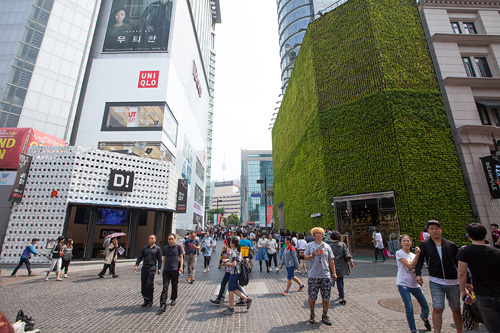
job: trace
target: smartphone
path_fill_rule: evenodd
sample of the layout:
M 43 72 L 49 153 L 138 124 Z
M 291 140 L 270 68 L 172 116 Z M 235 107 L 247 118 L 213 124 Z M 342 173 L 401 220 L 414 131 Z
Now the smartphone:
M 471 296 L 467 295 L 463 298 L 464 305 L 465 304 L 469 304 L 469 305 L 473 304 L 474 300 Z

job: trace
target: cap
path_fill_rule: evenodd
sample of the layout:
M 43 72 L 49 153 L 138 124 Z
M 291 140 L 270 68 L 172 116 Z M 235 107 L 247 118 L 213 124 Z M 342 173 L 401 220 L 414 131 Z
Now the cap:
M 429 220 L 428 222 L 427 220 L 427 225 L 428 229 L 431 225 L 437 225 L 441 230 L 442 228 L 442 227 L 439 221 L 435 220 Z

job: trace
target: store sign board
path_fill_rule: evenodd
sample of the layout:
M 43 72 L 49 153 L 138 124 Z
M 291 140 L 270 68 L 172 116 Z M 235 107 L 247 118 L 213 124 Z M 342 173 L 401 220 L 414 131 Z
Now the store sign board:
M 188 182 L 188 180 L 186 179 L 178 179 L 177 201 L 176 206 L 176 212 L 179 213 L 186 213 L 187 203 Z
M 494 160 L 492 156 L 488 156 L 480 158 L 482 163 L 484 172 L 486 177 L 487 184 L 490 192 L 491 197 L 494 199 L 500 199 L 500 163 Z
M 20 154 L 19 160 L 18 171 L 17 177 L 11 194 L 8 201 L 20 203 L 22 199 L 28 177 L 32 157 L 24 154 Z
M 133 190 L 134 177 L 135 173 L 132 171 L 126 171 L 111 169 L 108 187 L 109 190 L 112 190 L 128 192 L 132 192 Z
M 157 88 L 158 86 L 159 75 L 159 71 L 140 71 L 138 84 L 138 88 Z

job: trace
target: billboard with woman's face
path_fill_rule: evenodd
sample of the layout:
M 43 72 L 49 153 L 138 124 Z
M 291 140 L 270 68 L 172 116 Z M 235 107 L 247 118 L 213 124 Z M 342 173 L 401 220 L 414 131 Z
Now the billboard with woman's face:
M 111 52 L 115 53 L 130 52 L 167 52 L 173 4 L 174 0 L 113 0 L 102 52 Z

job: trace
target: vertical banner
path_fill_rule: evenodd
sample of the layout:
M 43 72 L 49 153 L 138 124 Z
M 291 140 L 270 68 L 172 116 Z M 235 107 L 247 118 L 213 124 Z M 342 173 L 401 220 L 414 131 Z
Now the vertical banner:
M 10 197 L 9 196 L 9 201 L 18 203 L 22 201 L 22 199 L 24 192 L 27 180 L 32 157 L 24 154 L 20 154 L 20 157 L 17 177 Z
M 482 163 L 484 172 L 486 177 L 487 184 L 490 192 L 491 197 L 494 199 L 500 199 L 500 163 L 494 160 L 492 156 L 481 157 L 480 159 Z
M 272 227 L 273 210 L 273 206 L 267 206 L 266 211 L 266 219 L 267 217 L 266 224 L 267 222 L 266 227 Z
M 188 179 L 178 179 L 177 201 L 176 206 L 176 212 L 179 213 L 186 213 L 187 203 Z

